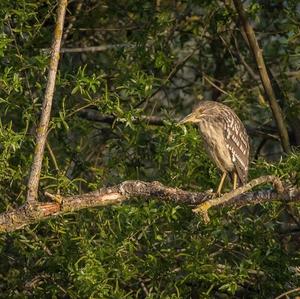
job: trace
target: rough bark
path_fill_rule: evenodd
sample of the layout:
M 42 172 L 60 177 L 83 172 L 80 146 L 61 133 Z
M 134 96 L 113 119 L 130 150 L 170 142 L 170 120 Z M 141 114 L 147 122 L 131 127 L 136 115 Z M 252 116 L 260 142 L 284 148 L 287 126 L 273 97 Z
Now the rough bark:
M 187 204 L 193 207 L 213 199 L 214 194 L 207 192 L 192 192 L 186 191 L 176 188 L 165 186 L 159 182 L 130 181 L 126 181 L 115 186 L 102 188 L 96 191 L 84 194 L 64 197 L 46 194 L 53 201 L 45 202 L 39 202 L 37 201 L 32 204 L 27 203 L 19 208 L 0 214 L 0 233 L 9 232 L 17 230 L 27 225 L 39 222 L 50 217 L 87 208 L 106 206 L 118 204 L 127 200 L 138 197 L 142 200 L 153 198 L 164 201 L 171 201 L 180 204 Z M 300 189 L 293 187 L 279 191 L 272 189 L 245 193 L 232 197 L 224 202 L 220 201 L 220 206 L 235 206 L 240 207 L 245 205 L 263 203 L 277 200 L 285 202 L 300 201 Z M 259 182 L 266 182 L 265 176 Z
M 33 162 L 30 173 L 28 183 L 27 201 L 31 203 L 37 200 L 39 183 L 44 152 L 47 136 L 48 127 L 50 118 L 53 96 L 55 87 L 56 75 L 58 66 L 59 58 L 59 54 L 61 43 L 65 13 L 67 4 L 67 0 L 62 0 L 59 2 L 58 9 L 57 20 L 54 33 L 54 37 L 52 46 L 52 50 L 49 68 L 49 71 L 46 89 L 42 107 L 42 112 L 40 122 L 37 128 L 36 135 L 36 143 Z

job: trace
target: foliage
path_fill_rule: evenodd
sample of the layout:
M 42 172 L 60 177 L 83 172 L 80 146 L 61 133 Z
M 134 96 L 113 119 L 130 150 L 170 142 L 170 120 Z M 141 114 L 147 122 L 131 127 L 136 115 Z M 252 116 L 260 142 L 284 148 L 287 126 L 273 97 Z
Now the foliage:
M 75 22 L 64 42 L 64 47 L 114 46 L 103 52 L 62 53 L 40 186 L 40 200 L 44 200 L 43 192 L 75 194 L 118 183 L 127 179 L 157 180 L 170 186 L 199 191 L 216 188 L 220 175 L 205 153 L 196 128 L 176 126 L 176 119 L 188 113 L 200 98 L 217 99 L 232 107 L 251 130 L 253 157 L 250 174 L 252 178 L 265 174 L 276 174 L 292 184 L 299 184 L 300 155 L 295 148 L 300 145 L 298 130 L 299 124 L 299 6 L 296 1 L 251 1 L 248 11 L 264 51 L 264 55 L 284 98 L 280 98 L 295 151 L 291 156 L 283 157 L 271 113 L 256 80 L 252 78 L 241 58 L 256 72 L 252 58 L 240 32 L 235 26 L 236 14 L 232 7 L 224 6 L 223 1 L 84 1 L 80 13 L 76 15 L 76 1 L 70 3 L 68 12 L 76 18 L 67 17 L 65 25 Z M 236 211 L 230 209 L 212 210 L 211 223 L 205 226 L 189 207 L 152 200 L 135 199 L 121 206 L 87 210 L 58 217 L 13 233 L 0 236 L 0 297 L 7 298 L 270 298 L 299 285 L 298 206 L 289 207 L 276 203 L 244 208 Z M 56 1 L 13 1 L 1 0 L 0 5 L 0 117 L 0 208 L 4 212 L 25 202 L 27 180 L 34 148 L 34 132 L 38 121 L 47 78 L 49 51 L 55 19 Z M 86 110 L 104 115 L 113 115 L 118 120 L 111 125 L 87 119 L 82 112 Z M 155 126 L 143 119 L 144 115 L 160 116 L 164 121 L 162 126 Z

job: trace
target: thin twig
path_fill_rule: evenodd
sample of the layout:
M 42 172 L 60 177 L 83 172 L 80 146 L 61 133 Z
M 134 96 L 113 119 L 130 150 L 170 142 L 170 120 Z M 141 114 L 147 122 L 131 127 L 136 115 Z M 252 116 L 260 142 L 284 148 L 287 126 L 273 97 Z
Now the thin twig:
M 144 103 L 149 101 L 166 86 L 167 83 L 176 75 L 179 70 L 183 68 L 185 64 L 195 53 L 198 49 L 199 48 L 195 48 L 187 55 L 181 60 L 175 64 L 175 65 L 159 87 L 155 90 L 149 96 L 138 103 L 135 107 L 136 108 L 140 106 Z
M 196 52 L 196 51 L 200 49 L 200 47 L 196 47 L 186 56 L 181 60 L 177 62 L 168 75 L 163 81 L 161 85 L 155 90 L 153 91 L 151 95 L 139 102 L 135 107 L 135 108 L 139 107 L 146 102 L 146 103 L 151 100 L 154 96 L 164 88 L 168 83 L 170 81 L 175 77 L 179 70 L 180 70 L 184 67 L 187 62 Z M 216 10 L 214 8 L 208 16 L 208 19 L 200 35 L 200 40 L 204 35 L 206 31 L 206 30 L 210 23 L 209 21 L 213 16 L 215 14 Z M 172 34 L 173 34 L 171 30 L 169 37 L 166 39 L 169 40 Z
M 56 158 L 52 149 L 48 141 L 46 141 L 46 145 L 47 149 L 49 152 L 51 158 L 54 165 L 55 169 L 56 172 L 59 173 L 59 168 Z
M 50 62 L 48 78 L 42 109 L 42 113 L 39 125 L 37 129 L 36 138 L 36 143 L 33 161 L 29 177 L 28 184 L 27 203 L 31 203 L 37 200 L 39 183 L 41 171 L 43 157 L 47 134 L 51 111 L 53 97 L 55 86 L 56 75 L 58 66 L 59 57 L 59 53 L 61 42 L 65 13 L 67 4 L 67 0 L 60 0 L 58 10 L 57 22 L 55 27 L 54 38 L 52 46 L 52 52 Z
M 258 77 L 257 75 L 246 61 L 244 56 L 242 54 L 239 48 L 239 46 L 237 40 L 235 36 L 233 36 L 235 46 L 236 50 L 237 53 L 240 61 L 244 66 L 247 71 L 252 78 L 253 79 L 256 81 L 260 80 L 259 79 L 259 75 Z
M 203 74 L 203 78 L 211 85 L 222 93 L 231 97 L 233 96 L 218 86 L 214 83 L 210 79 L 208 76 L 204 75 Z

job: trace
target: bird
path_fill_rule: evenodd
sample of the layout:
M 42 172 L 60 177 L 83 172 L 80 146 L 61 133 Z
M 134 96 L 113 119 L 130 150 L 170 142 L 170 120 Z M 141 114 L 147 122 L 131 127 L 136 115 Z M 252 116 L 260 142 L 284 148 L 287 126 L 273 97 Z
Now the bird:
M 250 148 L 249 143 L 249 138 L 245 128 L 242 122 L 232 109 L 225 105 L 215 101 L 203 100 L 194 108 L 193 112 L 182 119 L 179 123 L 179 125 L 190 123 L 197 124 L 206 149 L 212 160 L 222 172 L 222 176 L 216 193 L 220 196 L 227 175 L 230 175 L 233 185 L 233 189 L 246 184 L 248 177 L 249 155 Z

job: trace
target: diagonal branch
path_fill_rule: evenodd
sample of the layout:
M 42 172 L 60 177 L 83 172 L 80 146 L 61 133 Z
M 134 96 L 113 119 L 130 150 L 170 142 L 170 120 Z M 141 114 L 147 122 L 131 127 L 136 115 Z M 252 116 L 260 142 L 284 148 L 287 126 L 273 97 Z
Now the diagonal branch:
M 284 120 L 282 111 L 277 101 L 266 67 L 262 53 L 256 38 L 255 33 L 253 29 L 248 20 L 242 4 L 240 0 L 233 0 L 234 4 L 239 16 L 242 25 L 247 37 L 249 44 L 249 46 L 255 58 L 258 70 L 265 92 L 267 98 L 275 120 L 279 133 L 283 149 L 286 153 L 290 153 L 291 149 L 290 148 L 289 138 L 287 128 Z
M 155 90 L 146 98 L 140 101 L 135 107 L 135 108 L 139 107 L 144 103 L 149 101 L 154 98 L 154 96 L 158 94 L 168 83 L 169 81 L 175 77 L 178 72 L 179 71 L 184 67 L 187 62 L 195 53 L 198 49 L 199 48 L 195 48 L 187 55 L 181 60 L 175 64 L 175 65 L 168 75 L 163 81 L 161 85 Z
M 37 223 L 45 219 L 66 213 L 78 211 L 87 208 L 100 207 L 118 204 L 126 201 L 132 198 L 139 198 L 142 200 L 153 198 L 163 201 L 171 201 L 178 204 L 186 204 L 194 206 L 204 203 L 208 203 L 212 201 L 215 194 L 207 192 L 192 192 L 186 191 L 176 188 L 165 186 L 159 182 L 129 181 L 125 181 L 117 185 L 110 187 L 105 187 L 93 192 L 79 195 L 63 197 L 59 195 L 45 194 L 53 201 L 45 202 L 41 202 L 37 201 L 31 204 L 26 204 L 16 209 L 0 214 L 0 233 L 14 231 L 30 224 Z M 239 207 L 251 204 L 251 205 L 279 200 L 285 202 L 300 201 L 300 190 L 295 187 L 287 188 L 283 190 L 273 189 L 251 192 L 240 194 L 241 192 L 245 192 L 249 186 L 253 187 L 259 183 L 263 183 L 271 181 L 275 183 L 279 179 L 271 175 L 253 180 L 247 185 L 246 189 L 239 190 L 233 197 L 231 192 L 226 194 L 232 195 L 227 200 L 219 203 L 222 206 L 237 206 Z
M 224 205 L 229 201 L 234 198 L 254 188 L 255 186 L 267 183 L 273 183 L 279 195 L 280 194 L 284 192 L 284 188 L 282 184 L 282 183 L 278 177 L 269 175 L 270 176 L 263 176 L 253 180 L 245 185 L 241 186 L 241 187 L 231 191 L 218 198 L 211 199 L 197 206 L 193 211 L 197 213 L 200 213 L 203 217 L 205 222 L 209 222 L 208 210 L 212 207 L 220 205 Z
M 44 150 L 47 137 L 47 134 L 51 111 L 53 97 L 55 85 L 56 76 L 58 65 L 59 57 L 59 53 L 61 42 L 65 13 L 67 4 L 67 0 L 60 0 L 58 8 L 57 20 L 55 28 L 54 37 L 52 47 L 52 52 L 50 62 L 48 78 L 45 94 L 42 107 L 42 112 L 40 122 L 37 129 L 36 136 L 36 143 L 33 162 L 30 173 L 28 183 L 27 201 L 31 203 L 37 200 L 39 183 L 42 165 Z

